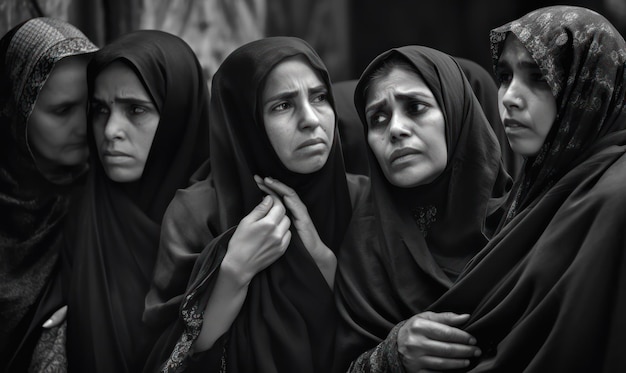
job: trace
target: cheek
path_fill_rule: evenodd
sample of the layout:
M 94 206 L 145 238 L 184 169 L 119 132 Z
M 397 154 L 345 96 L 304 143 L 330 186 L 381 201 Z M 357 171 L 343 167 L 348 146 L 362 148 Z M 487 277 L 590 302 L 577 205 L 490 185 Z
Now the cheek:
M 373 153 L 380 164 L 383 165 L 384 163 L 384 151 L 386 143 L 385 143 L 383 135 L 369 130 L 367 138 L 368 144 Z

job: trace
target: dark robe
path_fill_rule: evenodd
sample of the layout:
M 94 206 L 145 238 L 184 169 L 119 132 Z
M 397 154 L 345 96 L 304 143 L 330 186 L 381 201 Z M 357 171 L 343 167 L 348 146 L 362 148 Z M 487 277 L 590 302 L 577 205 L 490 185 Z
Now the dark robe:
M 51 339 L 58 333 L 64 335 L 60 328 L 45 330 L 40 326 L 63 304 L 60 296 L 49 302 L 42 301 L 45 292 L 60 294 L 60 288 L 55 285 L 53 279 L 62 242 L 62 227 L 72 198 L 88 167 L 87 161 L 74 167 L 60 166 L 53 173 L 41 171 L 29 145 L 27 137 L 27 124 L 39 94 L 57 62 L 65 57 L 79 55 L 95 51 L 96 47 L 75 27 L 63 21 L 46 18 L 36 18 L 16 26 L 0 40 L 0 156 L 0 352 L 0 371 L 25 371 L 30 363 L 35 345 L 43 332 Z M 54 358 L 65 361 L 64 352 Z
M 160 119 L 141 179 L 135 182 L 122 184 L 114 182 L 107 177 L 98 157 L 93 157 L 92 167 L 81 203 L 76 212 L 67 260 L 70 282 L 68 297 L 68 358 L 70 370 L 76 372 L 136 372 L 141 370 L 152 342 L 152 336 L 142 322 L 145 296 L 149 288 L 158 247 L 161 221 L 165 210 L 177 190 L 188 185 L 190 176 L 208 156 L 208 92 L 200 65 L 194 53 L 183 40 L 173 35 L 158 31 L 137 31 L 124 36 L 97 52 L 88 69 L 89 86 L 92 93 L 96 75 L 115 61 L 122 61 L 134 70 L 159 111 Z M 92 133 L 89 133 L 93 154 L 97 154 Z
M 436 311 L 450 311 L 472 314 L 464 329 L 476 337 L 483 354 L 473 365 L 471 371 L 522 371 L 615 372 L 626 371 L 623 353 L 626 343 L 626 246 L 623 223 L 626 217 L 626 114 L 624 107 L 626 96 L 625 74 L 626 44 L 616 29 L 598 13 L 581 8 L 562 6 L 541 9 L 492 31 L 491 37 L 494 62 L 498 59 L 506 37 L 512 33 L 521 41 L 536 61 L 557 99 L 558 111 L 557 118 L 539 154 L 529 159 L 509 203 L 508 212 L 501 230 L 490 243 L 472 262 L 459 282 L 430 308 Z
M 482 372 L 626 372 L 623 350 L 626 345 L 626 245 L 624 223 L 626 216 L 626 115 L 624 107 L 626 99 L 626 43 L 613 26 L 598 14 L 582 8 L 558 6 L 538 10 L 492 31 L 490 36 L 494 63 L 499 59 L 505 39 L 513 33 L 531 54 L 539 67 L 557 102 L 557 117 L 539 153 L 528 159 L 506 205 L 507 211 L 498 232 L 489 243 L 469 264 L 454 286 L 428 309 L 437 312 L 469 313 L 471 318 L 462 328 L 475 337 L 482 353 L 465 371 Z M 380 353 L 358 368 L 363 372 L 382 372 L 377 367 L 398 361 L 396 341 L 399 324 L 378 347 Z
M 395 187 L 387 181 L 371 150 L 368 151 L 371 166 L 371 190 L 354 212 L 349 231 L 340 252 L 336 289 L 337 300 L 343 321 L 338 331 L 335 372 L 345 371 L 351 361 L 383 340 L 395 324 L 424 310 L 450 287 L 467 262 L 484 246 L 499 220 L 494 219 L 510 185 L 510 179 L 502 166 L 499 144 L 459 64 L 450 56 L 427 47 L 409 46 L 388 51 L 373 61 L 363 74 L 355 92 L 355 104 L 361 119 L 365 124 L 365 105 L 364 88 L 369 82 L 371 74 L 389 58 L 404 59 L 419 73 L 433 93 L 444 115 L 448 156 L 446 169 L 431 183 L 412 188 Z
M 167 211 L 153 286 L 147 300 L 146 321 L 157 323 L 170 322 L 150 359 L 145 371 L 191 371 L 216 372 L 224 369 L 229 372 L 320 372 L 329 372 L 332 356 L 336 314 L 332 291 L 293 227 L 291 241 L 284 255 L 254 277 L 249 286 L 245 302 L 228 332 L 199 357 L 189 357 L 189 350 L 202 328 L 204 310 L 209 298 L 230 238 L 240 220 L 260 202 L 264 194 L 254 182 L 253 175 L 270 176 L 293 188 L 306 206 L 322 241 L 334 252 L 339 246 L 351 216 L 350 200 L 339 139 L 335 128 L 334 142 L 326 164 L 319 170 L 310 174 L 300 174 L 289 171 L 279 160 L 264 129 L 259 101 L 265 79 L 273 68 L 287 57 L 303 56 L 329 89 L 328 97 L 334 108 L 329 76 L 320 58 L 308 44 L 298 38 L 276 37 L 252 42 L 234 51 L 222 64 L 213 79 L 211 105 L 211 157 L 197 183 L 179 192 Z

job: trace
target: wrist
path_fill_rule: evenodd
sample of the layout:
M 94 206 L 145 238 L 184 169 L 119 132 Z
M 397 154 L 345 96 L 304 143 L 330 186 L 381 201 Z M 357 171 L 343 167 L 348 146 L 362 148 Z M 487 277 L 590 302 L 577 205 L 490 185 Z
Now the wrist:
M 240 288 L 247 287 L 251 281 L 255 274 L 251 274 L 235 262 L 226 255 L 223 260 L 220 266 L 220 272 L 219 276 L 225 280 L 231 283 Z

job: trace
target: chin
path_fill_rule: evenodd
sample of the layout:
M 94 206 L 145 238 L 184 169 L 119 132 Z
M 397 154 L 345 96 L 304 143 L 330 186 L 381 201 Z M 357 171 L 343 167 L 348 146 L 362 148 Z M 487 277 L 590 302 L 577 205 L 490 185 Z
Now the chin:
M 107 169 L 105 166 L 105 172 L 108 178 L 115 182 L 122 183 L 127 183 L 136 181 L 140 179 L 141 175 L 137 176 L 132 172 L 127 170 L 113 169 Z

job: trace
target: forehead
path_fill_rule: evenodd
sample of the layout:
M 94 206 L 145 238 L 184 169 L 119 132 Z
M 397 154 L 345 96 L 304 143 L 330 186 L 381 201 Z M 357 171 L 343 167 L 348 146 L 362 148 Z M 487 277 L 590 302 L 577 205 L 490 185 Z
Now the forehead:
M 104 94 L 129 95 L 149 96 L 141 81 L 133 69 L 125 63 L 119 61 L 115 61 L 106 67 L 96 76 L 94 90 L 94 95 L 97 97 Z
M 323 83 L 317 72 L 314 70 L 304 57 L 297 56 L 286 59 L 277 64 L 269 73 L 264 87 L 264 91 L 283 89 L 293 88 L 302 84 L 313 84 L 318 85 Z
M 502 52 L 498 61 L 498 66 L 502 63 L 507 63 L 510 65 L 514 65 L 518 62 L 531 63 L 536 65 L 536 64 L 530 53 L 522 43 L 519 39 L 512 34 L 509 35 L 504 42 L 502 49 Z
M 416 93 L 424 95 L 432 96 L 432 92 L 422 77 L 417 73 L 413 71 L 409 71 L 405 68 L 395 66 L 382 76 L 374 78 L 371 82 L 366 97 L 366 105 L 382 99 L 388 95 L 400 95 L 412 93 Z

